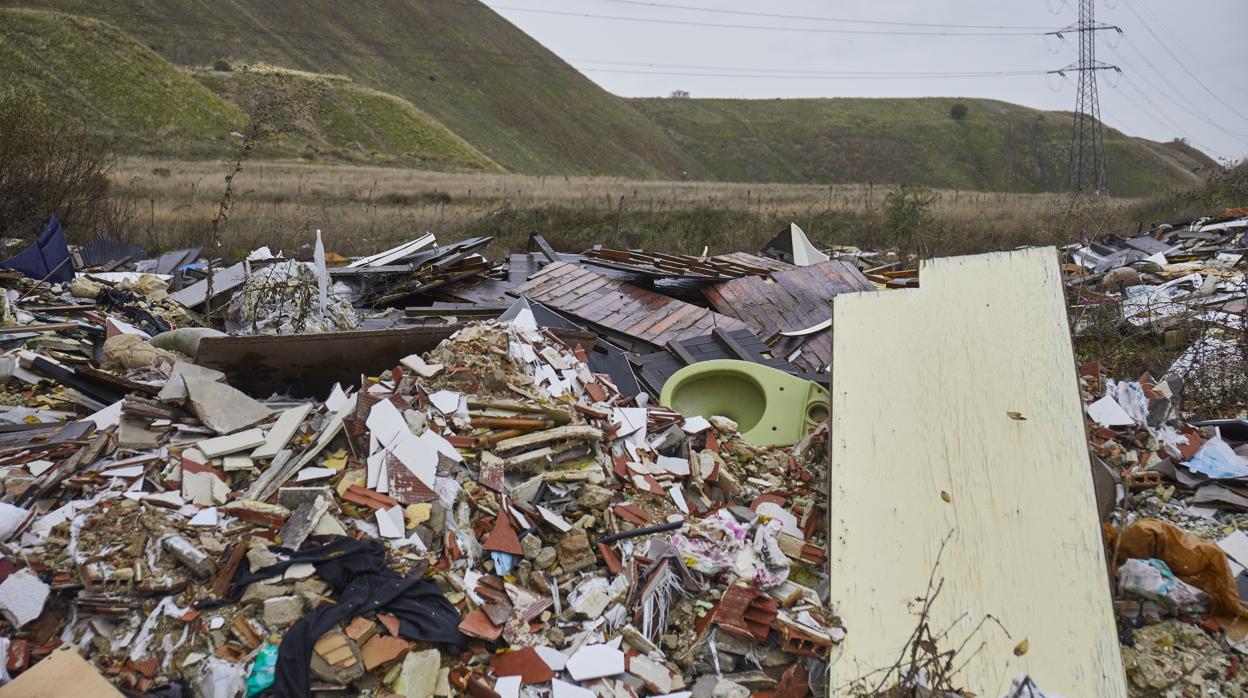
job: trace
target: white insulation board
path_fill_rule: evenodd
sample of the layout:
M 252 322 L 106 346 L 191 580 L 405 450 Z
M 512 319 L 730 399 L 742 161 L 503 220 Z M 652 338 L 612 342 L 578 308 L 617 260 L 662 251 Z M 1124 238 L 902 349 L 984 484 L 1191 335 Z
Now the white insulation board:
M 910 602 L 924 595 L 943 540 L 948 539 L 936 577 L 945 580 L 931 619 L 934 628 L 953 627 L 941 649 L 955 649 L 988 613 L 998 617 L 1010 636 L 992 623 L 985 624 L 963 653 L 965 657 L 984 644 L 960 676 L 962 686 L 982 696 L 1001 696 L 1015 676 L 1028 672 L 1043 690 L 1067 696 L 1125 697 L 1127 691 L 1115 627 L 1056 249 L 1041 249 L 932 260 L 921 265 L 921 288 L 839 296 L 834 301 L 830 497 L 831 598 L 849 633 L 831 669 L 832 696 L 849 695 L 854 680 L 893 664 L 918 623 Z M 1026 638 L 1029 651 L 1018 657 L 1013 650 Z

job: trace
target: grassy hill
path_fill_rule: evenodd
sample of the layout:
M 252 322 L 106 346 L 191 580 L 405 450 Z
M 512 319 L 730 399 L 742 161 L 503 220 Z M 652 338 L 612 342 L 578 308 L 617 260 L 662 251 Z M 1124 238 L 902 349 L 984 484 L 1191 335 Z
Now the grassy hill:
M 350 76 L 356 84 L 393 94 L 416 105 L 510 171 L 541 174 L 611 174 L 640 177 L 677 176 L 695 166 L 667 134 L 621 99 L 609 94 L 483 4 L 469 0 L 121 0 L 0 0 L 0 6 L 29 5 L 99 18 L 114 23 L 177 65 L 209 67 L 217 60 L 261 62 L 309 72 Z
M 1025 192 L 1058 191 L 1066 184 L 1072 115 L 1064 112 L 1045 112 L 993 100 L 930 98 L 902 99 L 845 99 L 722 100 L 718 99 L 637 99 L 630 102 L 674 134 L 678 142 L 720 178 L 741 181 L 848 183 L 853 182 L 908 183 L 937 187 Z M 1194 171 L 1216 164 L 1200 152 L 1181 144 L 1162 144 L 1130 137 L 1107 127 L 1105 135 L 1111 190 L 1120 195 L 1141 195 L 1201 181 Z M 955 103 L 968 106 L 967 116 L 957 121 L 949 116 Z
M 229 134 L 243 128 L 249 119 L 242 107 L 259 91 L 267 95 L 280 136 L 264 145 L 258 155 L 281 158 L 330 159 L 415 166 L 430 169 L 499 171 L 499 167 L 470 145 L 404 100 L 353 84 L 349 79 L 260 68 L 234 72 L 192 71 L 175 66 L 108 22 L 61 13 L 17 8 L 0 8 L 0 88 L 19 88 L 39 96 L 56 113 L 113 142 L 118 150 L 130 154 L 184 157 L 221 157 L 235 152 L 237 139 Z
M 222 152 L 229 133 L 246 122 L 245 114 L 113 26 L 91 19 L 30 10 L 0 8 L 0 88 L 24 88 L 43 99 L 53 112 L 86 126 L 90 131 L 114 141 L 118 148 L 135 153 L 157 152 L 193 156 Z
M 304 159 L 324 159 L 406 166 L 424 169 L 501 171 L 500 167 L 466 142 L 408 102 L 398 97 L 356 85 L 348 78 L 299 72 L 265 66 L 244 66 L 241 70 L 219 71 L 195 71 L 194 76 L 203 85 L 234 104 L 249 104 L 258 93 L 266 96 L 268 117 L 277 135 L 263 144 L 257 153 L 261 157 L 297 154 Z
M 117 140 L 129 153 L 221 157 L 234 147 L 228 134 L 246 121 L 240 108 L 259 87 L 275 99 L 284 134 L 259 155 L 528 174 L 603 175 L 638 178 L 797 183 L 909 183 L 949 188 L 1028 192 L 1065 189 L 1071 115 L 979 99 L 624 99 L 611 95 L 477 0 L 0 0 L 0 88 L 13 83 L 33 86 L 66 114 Z M 1189 146 L 1132 138 L 1111 129 L 1106 132 L 1112 191 L 1121 195 L 1145 195 L 1194 185 L 1213 161 Z M 281 67 L 242 73 L 211 70 L 219 62 Z M 25 5 L 89 16 L 106 23 L 11 8 Z M 955 102 L 970 108 L 964 120 L 949 118 Z

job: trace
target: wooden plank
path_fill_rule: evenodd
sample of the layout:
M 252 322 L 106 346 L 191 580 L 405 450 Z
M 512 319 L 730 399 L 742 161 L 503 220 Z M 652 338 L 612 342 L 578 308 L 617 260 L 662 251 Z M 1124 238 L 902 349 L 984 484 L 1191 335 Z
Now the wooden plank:
M 668 332 L 681 326 L 679 322 L 692 315 L 701 308 L 692 304 L 687 302 L 684 306 L 650 328 L 650 331 L 661 336 L 664 332 Z
M 680 341 L 673 340 L 667 343 L 667 348 L 682 362 L 686 365 L 696 363 L 699 359 L 685 348 Z
M 27 333 L 55 332 L 78 329 L 93 329 L 74 322 L 68 322 L 64 323 L 51 323 L 6 327 L 0 327 L 0 335 Z
M 872 670 L 892 666 L 917 625 L 912 599 L 927 593 L 930 578 L 943 586 L 926 619 L 932 629 L 948 630 L 937 649 L 969 648 L 957 684 L 981 696 L 1002 696 L 1015 676 L 1028 673 L 1044 691 L 1067 696 L 1125 697 L 1127 691 L 1115 624 L 1057 252 L 1051 247 L 924 262 L 920 289 L 842 295 L 834 303 L 830 495 L 829 568 L 854 573 L 829 575 L 830 595 L 850 632 L 830 670 L 834 696 L 851 696 L 852 685 Z M 994 623 L 978 624 L 990 613 L 1010 635 Z M 1026 639 L 1030 651 L 1015 653 L 1015 647 Z
M 669 303 L 659 310 L 643 317 L 638 323 L 628 331 L 639 336 L 644 336 L 650 333 L 660 334 L 673 321 L 698 309 L 690 304 L 675 304 Z
M 712 333 L 722 344 L 727 352 L 735 359 L 750 361 L 755 357 L 743 347 L 732 337 L 730 333 L 721 328 L 716 328 Z
M 541 253 L 550 263 L 558 263 L 560 259 L 558 254 L 548 242 L 539 234 L 534 233 L 530 236 L 529 245 L 531 251 L 536 246 L 536 251 Z

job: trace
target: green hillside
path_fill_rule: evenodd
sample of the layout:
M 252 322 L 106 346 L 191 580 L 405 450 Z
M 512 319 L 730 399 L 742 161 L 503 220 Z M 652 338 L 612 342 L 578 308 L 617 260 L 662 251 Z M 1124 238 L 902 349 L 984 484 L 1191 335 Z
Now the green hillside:
M 368 88 L 360 87 L 345 77 L 310 74 L 263 66 L 252 66 L 230 71 L 197 71 L 193 74 L 206 88 L 235 104 L 248 104 L 256 94 L 264 94 L 268 103 L 267 116 L 275 136 L 261 146 L 256 155 L 281 157 L 296 154 L 305 159 L 325 159 L 437 169 L 501 171 L 500 167 L 453 133 L 405 100 Z
M 996 101 L 973 99 L 623 99 L 609 94 L 477 0 L 108 0 L 0 0 L 0 88 L 13 84 L 32 86 L 66 115 L 117 141 L 128 153 L 217 158 L 230 152 L 237 140 L 227 135 L 246 121 L 241 110 L 256 93 L 276 102 L 283 135 L 257 153 L 261 156 L 370 163 L 438 169 L 500 170 L 518 173 L 754 182 L 919 184 L 938 187 L 1021 192 L 1060 191 L 1066 187 L 1070 113 L 1040 111 Z M 1199 171 L 1216 163 L 1187 145 L 1134 139 L 1111 129 L 1106 132 L 1111 188 L 1118 195 L 1145 195 L 1197 184 Z M 4 8 L 20 4 L 82 14 L 110 23 Z M 213 70 L 220 62 L 277 68 L 229 72 Z M 949 118 L 956 102 L 970 109 L 963 120 Z
M 490 9 L 474 0 L 262 0 L 0 0 L 0 5 L 29 5 L 100 18 L 116 24 L 177 65 L 205 67 L 219 60 L 266 63 L 315 73 L 345 75 L 357 84 L 401 97 L 423 110 L 511 172 L 557 174 L 611 174 L 642 177 L 678 176 L 695 165 L 670 138 L 622 99 L 609 94 Z M 708 172 L 690 172 L 706 178 Z
M 153 52 L 132 40 L 123 32 L 108 24 L 85 18 L 31 10 L 0 8 L 0 88 L 24 88 L 43 99 L 52 112 L 87 127 L 91 132 L 107 138 L 127 152 L 173 154 L 194 156 L 221 152 L 230 132 L 247 121 L 244 114 Z
M 1061 112 L 1046 112 L 992 100 L 936 98 L 894 99 L 839 99 L 722 100 L 718 99 L 636 99 L 629 102 L 673 133 L 680 145 L 695 154 L 704 167 L 726 180 L 835 183 L 856 182 L 907 183 L 950 188 L 1029 192 L 1060 190 L 1066 184 L 1072 114 Z M 1106 129 L 1106 150 L 1112 191 L 1121 195 L 1141 195 L 1201 181 L 1194 171 L 1215 164 L 1206 156 L 1182 144 L 1160 144 Z M 953 105 L 966 104 L 969 112 L 959 121 L 950 117 Z
M 236 151 L 237 138 L 230 134 L 243 129 L 249 118 L 243 109 L 256 93 L 265 95 L 278 136 L 262 145 L 259 157 L 322 159 L 398 164 L 433 169 L 499 171 L 499 166 L 405 100 L 359 86 L 344 78 L 261 68 L 229 72 L 193 71 L 175 66 L 107 22 L 62 13 L 16 8 L 0 8 L 0 88 L 18 88 L 40 97 L 54 113 L 110 141 L 121 153 L 173 157 L 223 157 Z

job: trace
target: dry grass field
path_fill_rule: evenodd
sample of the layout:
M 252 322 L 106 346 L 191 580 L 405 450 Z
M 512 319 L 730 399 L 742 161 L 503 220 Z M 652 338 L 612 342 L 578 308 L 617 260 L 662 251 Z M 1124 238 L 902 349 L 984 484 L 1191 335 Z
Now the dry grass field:
M 374 167 L 263 162 L 246 162 L 234 181 L 229 217 L 219 229 L 220 254 L 233 257 L 263 244 L 293 252 L 310 243 L 316 229 L 321 229 L 328 248 L 347 255 L 371 252 L 432 230 L 444 243 L 474 235 L 495 236 L 494 255 L 522 246 L 531 231 L 541 232 L 556 244 L 573 250 L 597 243 L 679 252 L 753 250 L 791 220 L 800 224 L 819 243 L 881 247 L 895 244 L 884 204 L 894 185 L 806 185 L 641 181 L 610 178 L 544 177 L 497 174 L 459 174 Z M 932 224 L 924 226 L 923 250 L 936 254 L 967 252 L 1041 242 L 1070 242 L 1082 226 L 1119 224 L 1138 202 L 1127 199 L 1072 210 L 1070 199 L 1062 195 L 937 191 L 931 204 Z M 131 159 L 120 161 L 112 172 L 117 234 L 156 249 L 208 244 L 232 162 Z

